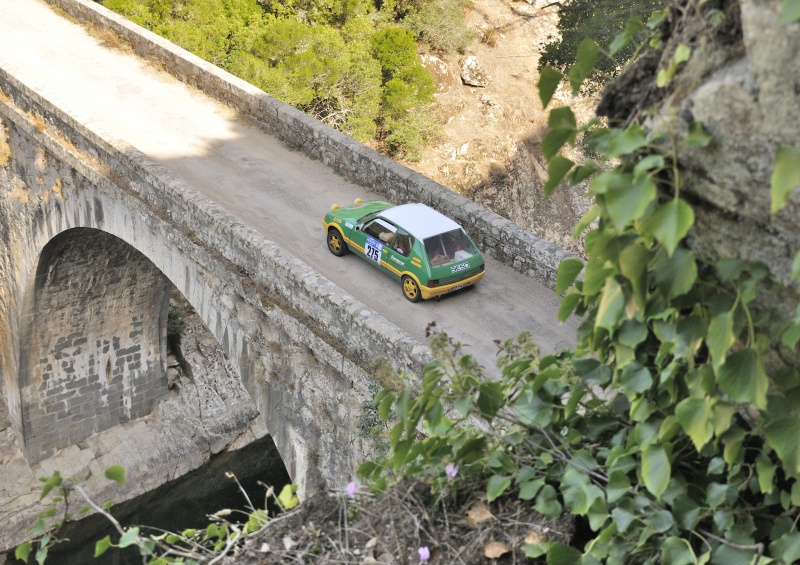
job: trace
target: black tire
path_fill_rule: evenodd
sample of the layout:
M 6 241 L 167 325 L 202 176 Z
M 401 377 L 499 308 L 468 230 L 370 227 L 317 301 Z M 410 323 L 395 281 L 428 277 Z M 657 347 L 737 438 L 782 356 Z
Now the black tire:
M 338 257 L 344 256 L 348 251 L 347 245 L 344 241 L 342 234 L 336 228 L 332 228 L 328 231 L 327 240 L 328 250 L 334 255 Z
M 413 303 L 419 302 L 422 298 L 419 286 L 413 278 L 409 276 L 404 276 L 401 281 L 402 285 L 403 294 L 406 299 Z

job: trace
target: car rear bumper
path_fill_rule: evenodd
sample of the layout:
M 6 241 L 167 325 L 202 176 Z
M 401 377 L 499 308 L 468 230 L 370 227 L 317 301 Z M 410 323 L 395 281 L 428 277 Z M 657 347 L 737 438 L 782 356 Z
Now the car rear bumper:
M 443 295 L 477 283 L 484 275 L 486 271 L 482 271 L 473 276 L 451 284 L 434 287 L 420 286 L 421 295 L 423 299 L 428 299 Z

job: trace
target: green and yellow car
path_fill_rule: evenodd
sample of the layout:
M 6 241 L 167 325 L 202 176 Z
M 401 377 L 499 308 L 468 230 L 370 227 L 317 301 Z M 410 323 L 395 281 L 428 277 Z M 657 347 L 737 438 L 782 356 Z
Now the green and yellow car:
M 396 206 L 388 202 L 356 200 L 353 205 L 341 207 L 334 205 L 323 220 L 329 250 L 336 256 L 342 256 L 351 251 L 400 281 L 404 296 L 412 302 L 440 296 L 477 283 L 485 273 L 484 259 L 471 239 L 457 223 L 424 204 L 416 203 Z

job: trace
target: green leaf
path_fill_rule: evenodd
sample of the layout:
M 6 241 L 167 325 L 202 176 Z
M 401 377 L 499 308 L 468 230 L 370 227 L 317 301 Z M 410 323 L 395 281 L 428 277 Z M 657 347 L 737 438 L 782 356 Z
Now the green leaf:
M 277 501 L 284 510 L 289 510 L 295 507 L 299 504 L 299 499 L 295 494 L 298 486 L 294 484 L 285 484 L 277 498 Z
M 659 445 L 651 444 L 644 447 L 642 454 L 642 476 L 645 486 L 656 498 L 660 498 L 668 486 L 671 476 L 671 468 L 665 449 Z
M 125 531 L 125 532 L 121 537 L 118 544 L 120 548 L 122 548 L 137 544 L 139 536 L 139 527 L 134 527 Z
M 456 399 L 453 404 L 455 409 L 460 413 L 462 417 L 466 417 L 469 413 L 472 407 L 473 400 L 473 396 L 463 396 Z
M 690 124 L 688 134 L 684 141 L 684 146 L 692 148 L 703 148 L 709 145 L 713 138 L 704 128 L 701 122 L 697 121 L 694 121 Z
M 578 222 L 572 232 L 573 237 L 578 238 L 583 231 L 597 218 L 600 212 L 599 208 L 597 206 L 593 205 L 584 215 Z M 800 253 L 797 254 L 800 256 Z
M 609 277 L 605 284 L 597 311 L 597 315 L 595 321 L 595 328 L 604 328 L 612 331 L 617 325 L 623 315 L 626 298 L 623 290 L 620 284 L 613 277 Z
M 635 34 L 643 28 L 644 24 L 640 18 L 636 17 L 632 17 L 626 21 L 624 30 L 616 36 L 609 46 L 610 55 L 614 55 L 630 43 Z
M 633 361 L 624 367 L 620 375 L 619 384 L 623 389 L 630 396 L 643 393 L 650 389 L 653 383 L 653 379 L 649 369 L 637 361 Z
M 769 383 L 768 377 L 763 367 L 759 353 L 755 349 L 749 348 L 738 351 L 727 357 L 725 363 L 721 365 L 717 373 L 719 386 L 735 401 L 751 403 L 762 409 L 766 407 L 766 395 Z
M 552 160 L 565 144 L 574 134 L 574 130 L 571 130 L 559 128 L 550 130 L 545 136 L 541 143 L 541 151 L 544 156 L 549 162 L 549 168 L 552 168 Z M 566 173 L 566 170 L 555 184 L 557 185 Z M 550 195 L 546 190 L 544 195 Z M 553 177 L 552 173 L 548 176 Z
M 536 502 L 534 506 L 534 510 L 550 518 L 555 518 L 561 515 L 562 511 L 562 507 L 558 500 L 555 488 L 551 485 L 545 484 L 539 493 L 536 498 Z
M 634 348 L 644 341 L 647 337 L 648 333 L 647 325 L 637 320 L 625 320 L 620 327 L 617 336 L 619 343 L 630 348 Z
M 604 498 L 602 490 L 591 482 L 587 474 L 583 471 L 571 466 L 565 471 L 561 484 L 561 489 L 566 507 L 575 515 L 586 515 L 596 500 Z
M 541 101 L 544 108 L 548 106 L 557 88 L 560 81 L 563 77 L 563 74 L 556 70 L 550 67 L 545 67 L 540 70 L 540 75 L 537 87 Z
M 653 154 L 645 157 L 638 161 L 634 169 L 634 176 L 638 177 L 644 174 L 650 173 L 652 171 L 657 171 L 663 169 L 665 165 L 665 161 L 663 156 L 658 154 Z
M 514 404 L 514 409 L 520 422 L 524 425 L 534 427 L 541 427 L 549 425 L 552 421 L 553 413 L 553 406 L 534 393 L 530 389 L 526 389 L 519 395 Z
M 615 502 L 630 491 L 631 485 L 629 477 L 624 471 L 616 470 L 610 473 L 606 489 L 606 493 L 608 502 L 611 503 Z
M 650 515 L 644 520 L 646 525 L 656 532 L 663 533 L 669 530 L 674 524 L 673 514 L 667 510 L 660 510 Z
M 557 273 L 556 290 L 557 294 L 561 294 L 569 288 L 583 269 L 584 267 L 584 262 L 580 258 L 574 257 L 562 260 L 558 266 Z
M 743 267 L 742 262 L 734 258 L 729 257 L 725 257 L 718 260 L 715 266 L 716 270 L 721 281 L 725 283 L 729 283 L 732 282 L 741 276 Z
M 621 274 L 629 281 L 632 287 L 634 299 L 640 310 L 644 311 L 646 306 L 646 277 L 647 261 L 649 252 L 643 245 L 636 244 L 627 246 L 620 254 L 618 260 Z
M 604 196 L 604 201 L 608 215 L 616 228 L 621 231 L 629 222 L 640 219 L 656 196 L 657 192 L 655 184 L 649 176 L 642 177 L 636 180 L 630 175 L 625 175 L 626 186 L 612 187 Z
M 62 477 L 60 476 L 60 472 L 56 470 L 50 477 L 39 479 L 45 484 L 40 495 L 39 500 L 43 500 L 52 490 L 54 488 L 61 486 L 62 482 Z
M 637 150 L 647 145 L 648 142 L 646 130 L 640 126 L 636 125 L 632 125 L 624 130 L 613 130 L 609 136 L 608 145 L 605 151 L 609 157 L 618 157 L 633 153 Z
M 390 414 L 391 408 L 394 402 L 394 395 L 390 393 L 384 396 L 380 403 L 378 407 L 378 413 L 379 417 L 383 422 L 387 422 Z
M 657 87 L 663 87 L 671 81 L 677 71 L 680 63 L 687 61 L 691 55 L 691 48 L 685 44 L 680 44 L 674 53 L 672 62 L 669 68 L 660 70 L 657 76 Z
M 712 408 L 710 399 L 707 397 L 702 398 L 686 398 L 677 405 L 675 409 L 675 415 L 684 430 L 691 439 L 694 444 L 698 453 L 708 442 L 712 438 L 714 430 L 712 419 Z
M 693 252 L 680 248 L 673 253 L 672 257 L 664 256 L 657 263 L 654 268 L 654 272 L 660 291 L 670 300 L 689 292 L 697 279 L 697 267 Z
M 558 318 L 560 322 L 564 322 L 572 313 L 582 298 L 582 294 L 574 288 L 570 288 L 569 290 L 562 300 L 558 310 Z
M 571 109 L 567 106 L 552 109 L 548 116 L 548 128 L 551 130 L 564 130 L 569 132 L 574 136 L 577 132 L 577 124 L 575 116 Z
M 580 551 L 572 547 L 556 542 L 551 545 L 551 546 L 547 554 L 547 565 L 575 565 L 580 562 L 582 555 Z
M 543 190 L 545 197 L 549 197 L 572 167 L 574 162 L 561 156 L 555 156 L 550 159 L 548 166 L 548 179 L 544 185 Z
M 668 254 L 672 256 L 678 244 L 686 235 L 694 223 L 694 213 L 692 207 L 681 200 L 674 199 L 658 207 L 655 212 L 643 221 L 642 226 L 644 233 L 653 237 L 667 249 Z
M 573 94 L 577 94 L 584 81 L 590 76 L 594 69 L 599 52 L 599 48 L 593 40 L 586 38 L 581 43 L 578 49 L 575 64 L 569 69 L 568 74 L 569 81 L 572 88 Z
M 611 515 L 617 529 L 620 533 L 624 533 L 628 528 L 636 519 L 636 515 L 631 512 L 622 506 L 618 506 L 612 510 Z
M 503 386 L 500 382 L 482 382 L 479 386 L 479 395 L 477 399 L 477 405 L 480 410 L 483 417 L 487 419 L 493 418 L 504 404 L 505 398 Z
M 779 22 L 782 24 L 787 24 L 800 20 L 800 3 L 796 0 L 783 0 Z
M 696 563 L 696 557 L 691 546 L 687 540 L 674 536 L 665 539 L 661 546 L 661 562 L 664 565 L 688 565 Z
M 712 366 L 716 372 L 725 361 L 727 353 L 735 342 L 735 336 L 733 332 L 733 324 L 734 316 L 732 312 L 723 312 L 713 317 L 710 322 L 706 341 L 712 360 Z
M 32 545 L 31 542 L 26 542 L 16 547 L 15 552 L 15 558 L 24 562 L 27 563 L 29 555 L 32 549 Z
M 800 561 L 800 532 L 794 531 L 784 533 L 781 537 L 770 544 L 770 553 L 777 558 L 782 560 L 783 563 L 796 563 Z
M 756 459 L 756 469 L 758 477 L 759 488 L 762 493 L 768 494 L 772 492 L 775 484 L 773 482 L 777 466 L 770 462 L 768 458 L 762 454 Z
M 124 486 L 125 482 L 125 470 L 122 466 L 118 465 L 114 465 L 105 470 L 105 477 L 110 480 L 116 481 L 120 486 Z
M 521 549 L 524 555 L 529 558 L 534 558 L 539 557 L 546 554 L 549 547 L 549 543 L 545 542 L 544 544 L 524 544 Z
M 96 558 L 100 556 L 106 552 L 112 545 L 111 539 L 109 535 L 100 540 L 96 542 L 95 547 L 94 557 Z
M 44 565 L 48 552 L 48 546 L 41 546 L 37 551 L 35 557 L 36 560 L 39 565 Z
M 522 500 L 530 500 L 534 498 L 538 493 L 544 484 L 544 479 L 539 479 L 526 482 L 521 485 L 520 490 L 518 497 Z
M 597 167 L 591 162 L 585 162 L 574 169 L 569 179 L 570 183 L 574 185 L 578 184 L 588 178 L 596 172 L 597 172 Z
M 775 159 L 774 170 L 771 179 L 771 213 L 774 214 L 781 210 L 786 205 L 790 192 L 800 186 L 800 150 L 789 146 L 783 146 L 777 151 Z
M 498 475 L 494 475 L 487 481 L 487 501 L 492 502 L 502 494 L 511 484 L 511 478 L 506 476 Z
M 789 475 L 797 478 L 800 474 L 800 442 L 797 441 L 800 436 L 800 420 L 796 417 L 788 417 L 774 420 L 768 423 L 765 427 L 765 436 L 770 445 L 775 451 L 782 462 L 785 470 Z

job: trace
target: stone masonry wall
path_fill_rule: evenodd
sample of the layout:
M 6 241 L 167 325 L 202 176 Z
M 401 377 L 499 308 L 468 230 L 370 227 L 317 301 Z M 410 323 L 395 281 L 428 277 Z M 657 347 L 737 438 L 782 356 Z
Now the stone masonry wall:
M 393 203 L 422 202 L 438 210 L 463 225 L 482 250 L 519 271 L 528 274 L 554 289 L 558 264 L 570 254 L 561 248 L 544 240 L 484 207 L 463 197 L 272 97 L 262 91 L 89 0 L 46 0 L 78 20 L 102 28 L 110 29 L 130 43 L 139 56 L 155 62 L 182 81 L 196 87 L 211 97 L 239 110 L 267 131 L 344 175 L 380 193 Z
M 149 414 L 156 403 L 167 393 L 166 360 L 166 326 L 170 282 L 149 260 L 125 242 L 98 230 L 80 228 L 66 231 L 49 242 L 42 252 L 36 273 L 28 287 L 22 326 L 23 353 L 19 375 L 24 446 L 27 459 L 32 464 L 51 456 L 58 450 L 77 443 L 96 433 Z

